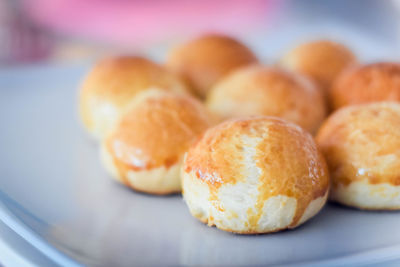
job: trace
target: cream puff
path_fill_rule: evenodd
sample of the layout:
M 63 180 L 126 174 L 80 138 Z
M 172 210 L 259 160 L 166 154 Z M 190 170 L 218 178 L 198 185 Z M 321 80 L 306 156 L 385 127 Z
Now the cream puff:
M 316 131 L 326 115 L 326 110 L 324 98 L 322 94 L 310 80 L 300 75 L 276 68 L 258 65 L 251 65 L 240 69 L 227 76 L 215 85 L 209 93 L 206 100 L 206 106 L 212 112 L 218 115 L 223 119 L 253 115 L 267 115 L 280 117 L 295 123 L 301 126 L 312 133 Z
M 163 67 L 145 58 L 132 56 L 107 58 L 96 64 L 86 77 L 81 88 L 79 101 L 80 109 L 80 115 L 84 125 L 90 134 L 99 140 L 103 138 L 112 128 L 127 106 L 138 93 L 151 88 L 163 89 L 179 93 L 183 93 L 187 92 L 184 82 L 178 77 Z
M 389 209 L 400 209 L 400 104 L 392 102 L 381 102 L 345 107 L 337 111 L 327 119 L 319 131 L 316 140 L 326 159 L 330 170 L 332 182 L 331 199 L 342 204 L 362 209 L 384 210 Z
M 103 163 L 110 174 L 119 181 L 135 190 L 153 194 L 166 194 L 181 192 L 180 169 L 184 154 L 192 142 L 212 124 L 212 120 L 203 105 L 197 100 L 187 95 L 181 95 L 159 90 L 148 90 L 138 95 L 130 105 L 108 136 L 103 140 L 101 152 Z
M 256 234 L 273 232 L 296 227 L 313 217 L 325 204 L 329 189 L 329 176 L 325 160 L 319 152 L 312 136 L 298 126 L 275 117 L 261 116 L 228 120 L 206 131 L 200 140 L 191 146 L 185 158 L 182 170 L 183 197 L 189 208 L 190 212 L 194 217 L 207 224 L 226 231 L 244 234 Z
M 400 101 L 400 64 L 386 62 L 384 63 L 377 63 L 360 66 L 349 69 L 341 74 L 334 84 L 330 91 L 330 98 L 331 106 L 335 109 L 348 105 L 372 102 L 389 101 Z
M 302 44 L 289 51 L 281 60 L 280 64 L 287 69 L 298 72 L 311 78 L 318 84 L 321 89 L 325 92 L 329 89 L 333 82 L 340 73 L 347 68 L 357 63 L 357 59 L 351 50 L 342 44 L 326 40 L 320 40 Z
M 195 93 L 202 98 L 204 98 L 209 89 L 221 78 L 236 68 L 253 63 L 257 63 L 257 58 L 245 45 L 230 37 L 222 35 L 212 34 L 208 34 L 190 41 L 171 50 L 168 57 L 167 64 L 171 69 L 183 77 Z

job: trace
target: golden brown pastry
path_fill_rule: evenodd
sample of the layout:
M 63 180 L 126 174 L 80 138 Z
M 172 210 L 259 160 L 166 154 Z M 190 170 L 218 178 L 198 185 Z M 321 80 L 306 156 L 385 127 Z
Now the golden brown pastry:
M 251 115 L 268 115 L 280 117 L 298 124 L 310 132 L 315 132 L 324 118 L 326 112 L 324 99 L 320 91 L 305 77 L 279 69 L 258 65 L 243 67 L 222 79 L 210 92 L 206 100 L 206 104 L 210 111 L 218 115 L 223 119 L 235 117 L 241 117 Z
M 259 116 L 247 118 L 229 120 L 209 129 L 198 142 L 191 146 L 186 156 L 182 169 L 183 196 L 192 215 L 210 226 L 214 225 L 218 228 L 227 231 L 245 234 L 267 233 L 297 227 L 312 217 L 322 208 L 326 201 L 329 188 L 329 179 L 327 167 L 323 157 L 318 151 L 312 136 L 296 125 L 274 117 Z
M 167 64 L 170 68 L 182 76 L 187 82 L 195 93 L 199 96 L 203 98 L 211 87 L 222 77 L 237 68 L 246 65 L 257 62 L 255 55 L 243 44 L 232 38 L 222 35 L 210 34 L 199 37 L 173 49 L 169 54 Z
M 383 102 L 345 107 L 337 111 L 327 119 L 319 131 L 316 140 L 326 158 L 330 171 L 332 180 L 331 199 L 346 205 L 364 209 L 400 209 L 400 104 L 396 103 Z
M 167 194 L 181 191 L 180 175 L 179 171 L 183 159 L 183 155 L 194 140 L 211 125 L 211 121 L 204 106 L 197 100 L 187 95 L 180 95 L 169 92 L 157 90 L 148 90 L 138 95 L 129 107 L 108 137 L 102 141 L 102 157 L 104 165 L 110 174 L 125 185 L 140 191 L 155 194 Z
M 335 109 L 348 105 L 371 102 L 390 101 L 400 101 L 400 63 L 376 63 L 352 68 L 342 73 L 331 88 L 330 95 L 331 106 Z
M 353 53 L 348 48 L 341 44 L 326 40 L 320 40 L 318 41 L 310 42 L 299 45 L 287 53 L 281 60 L 282 66 L 290 70 L 298 72 L 310 77 L 326 92 L 330 87 L 337 76 L 345 69 L 357 63 L 357 60 Z
M 91 134 L 97 139 L 103 138 L 111 129 L 125 109 L 127 105 L 131 102 L 135 95 L 142 91 L 152 88 L 164 89 L 175 92 L 182 93 L 187 92 L 185 85 L 176 75 L 171 73 L 163 67 L 147 59 L 140 57 L 126 56 L 105 59 L 97 63 L 84 80 L 80 93 L 80 114 L 84 125 Z

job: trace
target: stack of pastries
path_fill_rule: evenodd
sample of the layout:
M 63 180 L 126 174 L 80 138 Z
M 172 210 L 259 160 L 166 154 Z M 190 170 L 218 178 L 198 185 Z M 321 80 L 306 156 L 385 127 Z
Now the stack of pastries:
M 231 37 L 215 34 L 208 34 L 172 48 L 164 65 L 139 56 L 113 57 L 99 61 L 87 75 L 80 90 L 80 112 L 83 124 L 92 137 L 100 143 L 101 158 L 108 173 L 118 181 L 136 191 L 158 195 L 181 193 L 192 215 L 203 222 L 229 232 L 248 234 L 268 233 L 297 227 L 317 214 L 329 199 L 347 206 L 375 210 L 400 209 L 400 64 L 389 62 L 361 64 L 351 50 L 344 45 L 332 41 L 322 40 L 301 44 L 288 51 L 276 64 L 264 65 L 246 45 Z

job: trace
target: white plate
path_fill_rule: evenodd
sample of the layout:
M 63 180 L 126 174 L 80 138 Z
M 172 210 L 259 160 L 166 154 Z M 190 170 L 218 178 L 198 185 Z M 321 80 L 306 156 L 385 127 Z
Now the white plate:
M 134 192 L 119 185 L 108 177 L 99 161 L 97 145 L 88 138 L 79 123 L 76 104 L 77 86 L 88 66 L 64 66 L 49 65 L 0 71 L 0 219 L 49 258 L 62 265 L 78 265 L 127 266 L 148 264 L 153 265 L 259 265 L 274 264 L 323 265 L 346 265 L 388 263 L 400 263 L 400 249 L 399 212 L 366 212 L 329 204 L 320 214 L 298 229 L 268 235 L 242 236 L 207 227 L 191 217 L 180 195 L 164 197 L 151 196 Z

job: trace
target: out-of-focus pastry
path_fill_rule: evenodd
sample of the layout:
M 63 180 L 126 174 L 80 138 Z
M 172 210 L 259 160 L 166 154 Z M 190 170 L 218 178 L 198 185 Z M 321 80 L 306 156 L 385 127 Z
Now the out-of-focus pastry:
M 345 107 L 337 111 L 327 119 L 319 131 L 316 140 L 326 158 L 330 171 L 332 180 L 331 199 L 346 205 L 364 209 L 400 209 L 400 103 L 382 102 Z
M 302 44 L 289 51 L 281 60 L 281 65 L 287 69 L 301 73 L 313 79 L 321 88 L 325 92 L 329 89 L 336 77 L 345 69 L 357 63 L 357 60 L 355 56 L 348 48 L 341 44 L 326 40 L 320 40 Z
M 211 87 L 222 77 L 237 68 L 246 65 L 257 62 L 257 57 L 244 45 L 235 39 L 222 35 L 210 34 L 199 37 L 173 49 L 169 54 L 167 64 L 170 68 L 179 74 L 183 77 L 195 93 L 199 96 L 203 98 Z
M 115 178 L 127 186 L 139 191 L 155 194 L 167 194 L 181 191 L 180 170 L 184 154 L 192 142 L 211 125 L 212 121 L 203 105 L 197 100 L 187 95 L 180 95 L 169 92 L 157 90 L 149 90 L 138 95 L 130 105 L 108 137 L 102 141 L 102 160 L 109 173 Z
M 326 201 L 329 188 L 329 179 L 327 167 L 323 157 L 318 150 L 312 136 L 298 126 L 275 117 L 259 116 L 248 118 L 229 120 L 209 129 L 198 142 L 189 149 L 182 167 L 183 196 L 192 215 L 210 226 L 214 225 L 223 230 L 237 233 L 248 234 L 267 233 L 297 227 L 312 217 L 322 208 Z
M 324 118 L 326 113 L 325 102 L 322 94 L 313 83 L 303 76 L 278 69 L 259 65 L 251 65 L 253 66 L 244 67 L 223 78 L 209 93 L 206 101 L 206 105 L 210 111 L 218 115 L 223 119 L 235 117 L 241 117 L 251 115 L 268 115 L 280 117 L 300 125 L 307 130 L 314 133 Z
M 365 103 L 369 102 L 392 101 L 400 101 L 400 63 L 377 63 L 360 66 L 352 68 L 342 73 L 336 81 L 330 91 L 330 96 L 331 106 L 335 109 L 348 105 Z
M 179 93 L 183 93 L 187 92 L 185 85 L 177 76 L 161 66 L 147 59 L 140 57 L 126 56 L 105 59 L 97 63 L 84 80 L 80 93 L 80 114 L 84 125 L 87 129 L 89 133 L 97 139 L 102 139 L 112 128 L 127 106 L 138 93 L 151 88 L 163 89 Z

